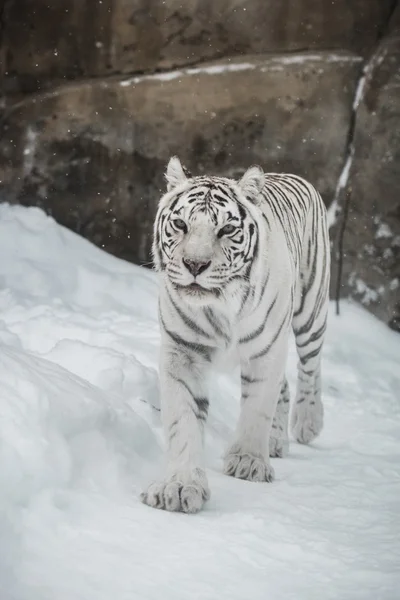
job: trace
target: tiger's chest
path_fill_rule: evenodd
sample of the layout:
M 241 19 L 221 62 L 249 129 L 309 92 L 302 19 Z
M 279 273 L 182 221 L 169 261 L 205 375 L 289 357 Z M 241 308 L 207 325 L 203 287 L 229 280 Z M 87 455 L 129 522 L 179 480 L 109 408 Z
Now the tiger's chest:
M 256 309 L 248 312 L 244 311 L 242 315 L 237 312 L 225 312 L 205 307 L 203 315 L 205 319 L 203 322 L 204 328 L 209 327 L 208 332 L 213 334 L 210 343 L 214 348 L 212 355 L 212 361 L 219 370 L 228 370 L 235 367 L 242 362 L 247 362 L 253 351 L 263 344 L 266 337 L 270 337 L 275 318 L 271 318 L 271 323 L 266 322 L 266 305 L 269 299 L 265 298 Z M 274 305 L 274 301 L 269 304 Z
M 235 312 L 228 313 L 209 308 L 205 308 L 203 314 L 203 325 L 212 336 L 210 343 L 214 348 L 212 355 L 212 362 L 219 370 L 228 371 L 240 364 L 241 357 L 240 348 L 240 339 L 251 326 L 251 321 L 239 319 Z

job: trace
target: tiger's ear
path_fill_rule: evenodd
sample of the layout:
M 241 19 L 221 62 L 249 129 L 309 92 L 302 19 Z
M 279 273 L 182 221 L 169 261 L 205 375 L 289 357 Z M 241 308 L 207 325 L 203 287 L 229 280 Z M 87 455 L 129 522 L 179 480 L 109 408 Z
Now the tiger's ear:
M 190 175 L 186 169 L 182 166 L 180 161 L 178 157 L 174 156 L 169 160 L 165 176 L 167 181 L 167 188 L 168 192 L 172 190 L 179 185 L 185 181 L 186 181 L 188 176 L 190 177 Z
M 249 168 L 244 174 L 238 183 L 239 186 L 245 195 L 247 199 L 255 204 L 259 204 L 261 200 L 260 193 L 264 185 L 264 173 L 261 167 L 256 165 Z

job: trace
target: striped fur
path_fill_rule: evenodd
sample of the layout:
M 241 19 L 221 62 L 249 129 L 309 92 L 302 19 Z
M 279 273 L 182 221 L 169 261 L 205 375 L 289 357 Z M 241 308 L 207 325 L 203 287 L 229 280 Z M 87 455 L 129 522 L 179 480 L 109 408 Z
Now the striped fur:
M 240 361 L 242 394 L 241 411 L 234 439 L 224 458 L 224 471 L 229 475 L 253 481 L 270 481 L 274 477 L 268 456 L 285 456 L 288 450 L 289 389 L 285 376 L 288 336 L 293 328 L 299 357 L 297 391 L 291 418 L 292 436 L 301 443 L 309 443 L 321 432 L 323 421 L 323 409 L 321 401 L 321 353 L 326 326 L 329 280 L 329 244 L 325 209 L 319 194 L 309 183 L 297 176 L 285 174 L 264 174 L 259 167 L 251 167 L 239 182 L 226 178 L 202 176 L 188 178 L 177 158 L 172 158 L 167 169 L 168 190 L 160 202 L 154 226 L 153 257 L 161 278 L 160 301 L 160 320 L 162 335 L 160 374 L 162 411 L 167 443 L 167 475 L 163 482 L 152 484 L 142 496 L 144 502 L 154 507 L 191 512 L 199 510 L 209 495 L 202 455 L 203 429 L 209 406 L 207 395 L 207 374 L 221 354 L 235 350 Z

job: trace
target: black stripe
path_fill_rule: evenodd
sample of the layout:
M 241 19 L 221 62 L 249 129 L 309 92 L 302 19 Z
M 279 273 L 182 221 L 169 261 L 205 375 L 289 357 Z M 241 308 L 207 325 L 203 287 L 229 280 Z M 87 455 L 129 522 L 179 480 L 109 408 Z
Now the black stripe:
M 169 427 L 169 441 L 171 442 L 177 434 L 178 432 L 178 426 L 179 422 L 178 420 L 174 420 Z
M 209 406 L 209 400 L 205 397 L 194 397 L 194 400 L 198 406 L 199 412 L 198 418 L 202 420 L 204 420 L 207 418 Z
M 182 347 L 201 356 L 207 361 L 210 361 L 214 350 L 210 347 L 202 344 L 190 342 L 181 337 L 167 328 L 160 312 L 160 320 L 165 332 L 177 345 Z
M 215 332 L 227 342 L 231 341 L 230 340 L 230 339 L 222 329 L 220 325 L 216 319 L 212 311 L 209 307 L 208 307 L 204 309 L 204 314 L 207 320 L 213 328 Z
M 167 208 L 166 210 L 172 212 L 174 209 L 179 200 L 182 196 L 184 192 L 181 192 L 177 194 L 174 199 L 171 203 Z
M 307 282 L 303 286 L 301 290 L 302 293 L 300 306 L 296 312 L 295 310 L 294 317 L 298 316 L 303 312 L 306 299 L 308 294 L 311 290 L 315 280 L 317 268 L 317 252 L 315 247 L 314 249 L 313 261 L 312 265 L 310 277 Z M 309 265 L 308 257 L 307 262 Z
M 312 326 L 316 320 L 319 314 L 322 307 L 321 306 L 323 302 L 326 295 L 327 289 L 325 289 L 324 281 L 319 289 L 317 297 L 311 314 L 305 324 L 300 327 L 295 329 L 295 335 L 299 336 L 309 332 Z M 294 317 L 298 318 L 299 314 L 295 313 Z
M 259 327 L 251 333 L 244 337 L 239 339 L 239 343 L 248 343 L 248 342 L 253 340 L 259 336 L 264 330 L 266 325 L 267 319 L 275 304 L 277 300 L 278 296 L 278 294 L 277 294 L 268 309 L 265 318 Z
M 216 201 L 223 203 L 221 204 L 225 206 L 228 203 L 229 199 L 229 195 L 228 197 L 224 197 L 214 191 L 213 195 L 213 199 L 218 200 Z
M 264 219 L 269 230 L 271 230 L 271 225 L 266 215 L 263 213 L 262 215 Z
M 191 318 L 187 316 L 174 300 L 167 286 L 167 292 L 170 300 L 174 308 L 180 317 L 187 327 L 197 334 L 207 338 L 207 339 L 211 339 L 211 336 L 204 330 L 195 323 Z
M 251 289 L 252 289 L 250 285 L 248 285 L 241 301 L 241 307 L 240 305 L 239 315 L 241 314 L 244 307 L 246 303 L 250 293 Z
M 325 318 L 323 325 L 308 338 L 304 343 L 300 343 L 296 341 L 296 344 L 297 348 L 303 348 L 307 346 L 309 344 L 319 340 L 319 339 L 324 333 L 326 329 L 327 324 L 327 320 Z M 298 336 L 301 335 L 297 332 L 294 333 Z
M 188 385 L 183 379 L 175 377 L 172 373 L 168 373 L 176 382 L 181 384 L 187 391 L 191 397 L 194 401 L 198 409 L 197 414 L 193 409 L 193 407 L 191 407 L 197 419 L 205 420 L 208 414 L 209 402 L 206 397 L 196 397 Z
M 270 272 L 269 270 L 268 270 L 265 281 L 264 282 L 261 291 L 260 296 L 256 309 L 259 307 L 264 297 L 265 291 L 269 280 Z
M 310 352 L 306 355 L 304 356 L 300 356 L 300 361 L 302 365 L 304 365 L 312 358 L 314 358 L 320 354 L 322 347 L 322 343 L 319 347 L 314 350 Z
M 255 378 L 241 374 L 241 382 L 245 384 L 249 384 L 258 383 L 264 382 L 265 380 L 261 378 Z
M 287 311 L 289 312 L 285 315 L 284 319 L 278 329 L 270 343 L 262 350 L 249 358 L 252 360 L 260 358 L 266 355 L 270 350 L 278 338 L 284 325 L 287 321 L 288 314 L 289 316 L 291 311 Z

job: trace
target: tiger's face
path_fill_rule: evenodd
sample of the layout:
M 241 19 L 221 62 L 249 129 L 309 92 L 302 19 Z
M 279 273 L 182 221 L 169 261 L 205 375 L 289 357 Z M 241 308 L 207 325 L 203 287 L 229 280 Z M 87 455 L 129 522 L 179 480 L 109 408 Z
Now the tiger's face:
M 242 283 L 247 280 L 250 267 L 258 248 L 257 201 L 264 183 L 264 175 L 259 167 L 251 167 L 239 182 L 225 178 L 213 177 L 186 177 L 178 158 L 174 157 L 170 160 L 167 171 L 168 192 L 161 199 L 155 222 L 153 246 L 153 254 L 156 268 L 164 273 L 168 282 L 181 297 L 189 302 L 202 305 L 209 304 L 224 298 L 231 282 Z

